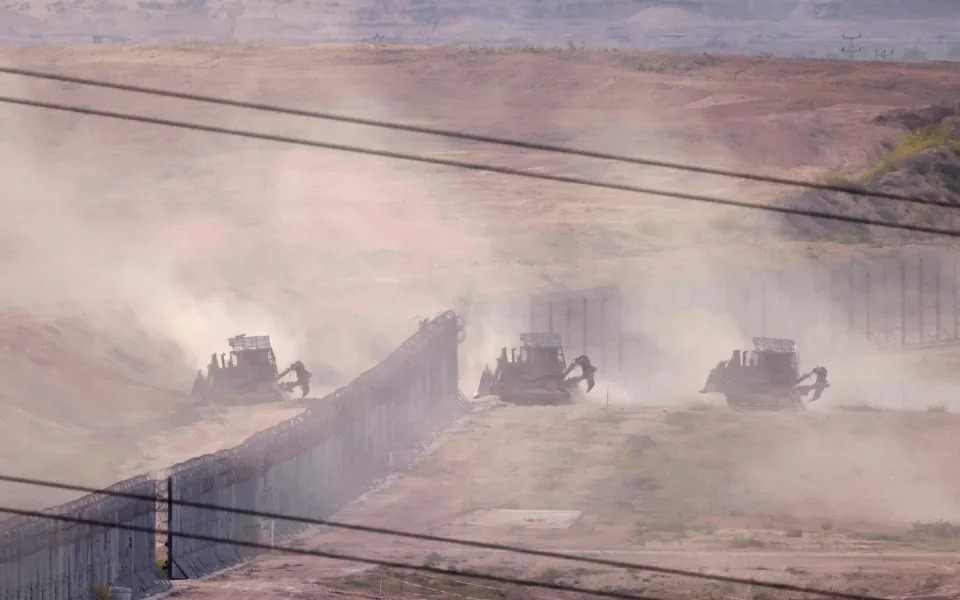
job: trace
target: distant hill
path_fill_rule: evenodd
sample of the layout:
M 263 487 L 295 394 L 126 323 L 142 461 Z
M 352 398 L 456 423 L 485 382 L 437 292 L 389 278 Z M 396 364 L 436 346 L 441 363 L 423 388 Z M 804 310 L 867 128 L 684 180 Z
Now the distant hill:
M 960 4 L 943 0 L 523 0 L 359 0 L 355 1 L 263 0 L 1 0 L 0 5 L 0 44 L 50 44 L 201 41 L 211 42 L 250 41 L 289 43 L 336 41 L 372 41 L 437 44 L 528 45 L 586 44 L 592 46 L 628 46 L 645 50 L 721 51 L 759 55 L 840 58 L 844 34 L 861 34 L 859 58 L 874 58 L 874 47 L 894 50 L 894 59 L 960 59 Z
M 842 183 L 865 184 L 868 188 L 960 205 L 960 103 L 953 106 L 931 106 L 920 109 L 900 109 L 879 115 L 874 121 L 887 125 L 899 126 L 906 132 L 903 138 L 871 168 L 853 178 L 841 178 Z M 810 191 L 784 201 L 785 206 L 846 214 L 859 217 L 915 224 L 921 226 L 954 229 L 960 227 L 960 219 L 938 206 L 927 206 L 866 198 L 852 198 L 848 195 L 821 191 Z M 843 241 L 856 242 L 898 239 L 932 239 L 931 235 L 869 228 L 865 226 L 825 221 L 796 216 L 789 216 L 784 219 L 788 233 L 807 239 L 831 238 Z

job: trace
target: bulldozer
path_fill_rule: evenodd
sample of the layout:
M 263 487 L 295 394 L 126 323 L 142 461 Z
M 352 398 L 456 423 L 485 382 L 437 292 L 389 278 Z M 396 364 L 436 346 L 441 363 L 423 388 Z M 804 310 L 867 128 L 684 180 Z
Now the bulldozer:
M 524 405 L 551 405 L 564 404 L 572 401 L 572 390 L 578 387 L 581 381 L 587 381 L 587 393 L 595 386 L 595 374 L 597 370 L 586 355 L 579 356 L 567 365 L 559 334 L 549 333 L 526 333 L 520 335 L 521 343 L 519 354 L 513 347 L 508 358 L 507 348 L 503 346 L 494 372 L 485 367 L 475 398 L 497 394 L 502 402 Z M 567 378 L 578 365 L 582 375 Z
M 813 392 L 810 402 L 818 401 L 828 385 L 826 368 L 819 366 L 801 376 L 799 372 L 799 357 L 795 340 L 772 338 L 753 338 L 754 349 L 752 353 L 746 350 L 734 350 L 729 360 L 720 362 L 711 370 L 706 383 L 700 393 L 720 393 L 725 395 L 728 406 L 737 411 L 805 411 L 804 397 Z M 812 376 L 816 376 L 813 384 L 801 385 Z
M 212 353 L 206 377 L 199 370 L 190 396 L 200 403 L 235 404 L 254 404 L 286 401 L 284 389 L 277 381 L 279 375 L 275 356 L 268 336 L 248 336 L 241 334 L 228 339 L 230 349 L 229 355 Z

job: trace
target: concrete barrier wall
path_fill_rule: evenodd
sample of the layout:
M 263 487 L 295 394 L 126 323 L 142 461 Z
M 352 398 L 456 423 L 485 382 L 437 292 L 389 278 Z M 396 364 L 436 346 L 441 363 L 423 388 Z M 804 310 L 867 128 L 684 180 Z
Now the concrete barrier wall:
M 2 522 L 3 529 L 0 533 L 0 600 L 88 600 L 95 586 L 111 586 L 130 587 L 138 598 L 165 589 L 167 583 L 158 576 L 155 551 L 156 547 L 154 534 L 29 518 L 17 518 Z M 94 494 L 48 511 L 55 514 L 100 521 L 121 523 L 144 528 L 153 528 L 156 508 L 154 501 L 139 501 Z M 114 485 L 107 490 L 154 496 L 156 488 L 155 481 L 146 476 L 141 476 Z
M 202 457 L 174 467 L 168 480 L 173 499 L 319 518 L 330 515 L 409 463 L 409 458 L 466 410 L 458 395 L 457 334 L 461 326 L 455 314 L 448 313 L 422 326 L 421 331 L 380 364 L 299 416 L 255 435 L 237 448 Z M 264 543 L 278 542 L 303 530 L 302 525 L 285 521 L 265 522 L 256 518 L 182 507 L 175 504 L 170 513 L 169 530 Z M 172 576 L 194 578 L 237 563 L 250 555 L 251 550 L 186 539 L 173 535 L 170 550 Z
M 457 338 L 464 323 L 450 311 L 422 324 L 419 331 L 382 362 L 298 417 L 256 434 L 236 448 L 192 459 L 155 476 L 139 476 L 108 489 L 160 497 L 150 501 L 136 501 L 94 494 L 48 511 L 89 519 L 152 528 L 166 525 L 171 531 L 258 542 L 279 541 L 302 530 L 300 525 L 287 522 L 266 523 L 255 517 L 172 506 L 167 524 L 167 491 L 176 499 L 311 517 L 329 516 L 392 473 L 406 468 L 413 456 L 468 409 L 458 393 Z M 157 534 L 61 523 L 45 519 L 17 518 L 0 522 L 0 600 L 89 600 L 94 585 L 130 587 L 136 599 L 167 589 L 170 583 L 156 565 Z M 254 554 L 253 550 L 174 537 L 168 547 L 174 577 L 196 577 L 232 565 Z

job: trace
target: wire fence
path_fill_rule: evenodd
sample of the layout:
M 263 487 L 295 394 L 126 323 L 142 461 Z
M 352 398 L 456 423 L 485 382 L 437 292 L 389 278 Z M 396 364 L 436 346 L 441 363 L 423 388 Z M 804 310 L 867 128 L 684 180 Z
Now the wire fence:
M 960 344 L 960 263 L 955 251 L 928 250 L 906 257 L 851 261 L 845 264 L 828 266 L 809 265 L 760 273 L 728 273 L 696 281 L 661 281 L 648 285 L 610 286 L 536 294 L 528 298 L 529 317 L 525 327 L 528 331 L 560 333 L 566 355 L 588 354 L 602 376 L 623 380 L 649 379 L 659 372 L 678 370 L 677 353 L 666 350 L 678 346 L 691 354 L 710 346 L 711 337 L 747 341 L 756 336 L 796 339 L 802 353 L 820 357 L 848 351 L 894 351 Z
M 467 410 L 458 389 L 458 334 L 464 324 L 456 314 L 449 312 L 421 324 L 420 330 L 382 362 L 298 417 L 256 434 L 236 448 L 192 459 L 159 473 L 131 479 L 109 488 L 150 496 L 314 517 L 329 516 L 388 476 L 410 464 L 409 459 Z M 77 518 L 135 525 L 134 531 L 26 517 L 0 521 L 0 599 L 5 600 L 88 600 L 98 588 L 121 587 L 130 588 L 135 599 L 169 589 L 171 579 L 205 575 L 241 561 L 257 550 L 181 537 L 177 533 L 244 541 L 274 543 L 304 530 L 303 524 L 186 507 L 158 499 L 147 501 L 93 494 L 48 511 Z M 166 546 L 166 564 L 157 560 L 158 541 Z M 151 531 L 159 527 L 172 532 L 162 540 Z

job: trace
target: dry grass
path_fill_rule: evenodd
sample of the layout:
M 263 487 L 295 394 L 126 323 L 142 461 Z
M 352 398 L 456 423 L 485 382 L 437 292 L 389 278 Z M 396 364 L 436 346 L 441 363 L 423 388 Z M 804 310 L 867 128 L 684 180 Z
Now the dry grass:
M 915 133 L 906 134 L 900 141 L 895 149 L 884 156 L 872 167 L 856 176 L 853 180 L 859 183 L 867 183 L 884 173 L 896 168 L 903 161 L 935 148 L 947 147 L 960 156 L 960 137 L 956 137 L 956 128 L 947 122 L 928 126 Z

